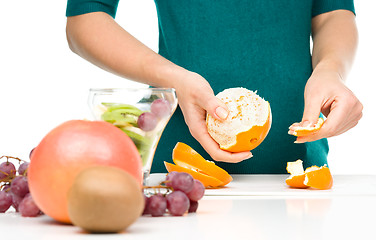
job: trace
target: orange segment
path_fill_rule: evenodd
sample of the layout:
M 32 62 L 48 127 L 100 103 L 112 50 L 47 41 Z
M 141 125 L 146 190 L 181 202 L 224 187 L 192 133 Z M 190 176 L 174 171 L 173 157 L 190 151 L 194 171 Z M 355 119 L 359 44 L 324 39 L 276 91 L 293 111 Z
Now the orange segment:
M 306 177 L 304 183 L 308 186 L 319 189 L 324 190 L 332 188 L 333 184 L 333 179 L 330 171 L 328 167 L 324 166 L 320 167 L 320 168 L 316 166 L 312 166 L 312 167 L 306 169 L 305 173 Z
M 321 118 L 319 118 L 317 123 L 313 125 L 311 125 L 304 127 L 298 126 L 294 126 L 294 124 L 290 127 L 289 134 L 299 137 L 310 135 L 315 133 L 319 131 L 321 128 L 324 122 L 325 121 Z
M 200 172 L 215 178 L 221 181 L 225 185 L 232 181 L 232 177 L 223 169 L 219 167 L 213 162 L 205 160 L 202 156 L 189 146 L 181 142 L 178 142 L 173 150 L 172 158 L 175 164 L 188 169 L 192 169 L 196 171 L 196 172 Z
M 191 176 L 195 179 L 199 180 L 205 187 L 215 187 L 224 186 L 225 184 L 218 179 L 202 173 L 197 172 L 193 170 L 176 165 L 166 162 L 164 162 L 165 166 L 169 173 L 170 172 L 174 171 L 181 172 L 185 172 L 191 174 Z

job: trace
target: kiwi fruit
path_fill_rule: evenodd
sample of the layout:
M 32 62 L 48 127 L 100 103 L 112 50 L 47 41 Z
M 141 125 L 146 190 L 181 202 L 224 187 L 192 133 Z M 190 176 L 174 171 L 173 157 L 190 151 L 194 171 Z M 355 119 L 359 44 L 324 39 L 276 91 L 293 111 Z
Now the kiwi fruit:
M 115 167 L 103 166 L 94 166 L 81 171 L 76 177 L 68 193 L 68 210 L 69 216 L 73 224 L 89 232 L 98 233 L 116 233 L 124 230 L 139 218 L 143 212 L 144 204 L 144 197 L 139 183 L 130 174 L 123 170 Z

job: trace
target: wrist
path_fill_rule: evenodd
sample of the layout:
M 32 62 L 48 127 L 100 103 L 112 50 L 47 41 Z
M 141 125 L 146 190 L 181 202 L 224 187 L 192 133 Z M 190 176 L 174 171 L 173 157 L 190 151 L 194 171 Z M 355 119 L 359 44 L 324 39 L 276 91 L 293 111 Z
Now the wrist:
M 177 65 L 165 58 L 158 54 L 154 53 L 145 58 L 145 60 L 143 63 L 143 70 L 147 79 L 148 79 L 147 84 L 155 87 L 174 88 L 176 89 L 179 83 L 183 79 L 186 74 L 190 73 L 189 71 Z
M 338 75 L 338 76 L 343 82 L 345 79 L 345 72 L 342 67 L 341 64 L 333 60 L 322 60 L 317 64 L 313 70 L 312 76 L 313 75 L 315 75 L 323 73 L 329 73 Z

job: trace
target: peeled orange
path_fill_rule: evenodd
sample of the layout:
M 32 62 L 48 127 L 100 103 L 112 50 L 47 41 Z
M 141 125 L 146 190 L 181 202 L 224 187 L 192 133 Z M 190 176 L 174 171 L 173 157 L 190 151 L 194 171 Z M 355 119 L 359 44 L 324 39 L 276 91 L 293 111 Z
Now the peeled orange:
M 300 126 L 296 123 L 290 126 L 289 131 L 288 133 L 295 136 L 300 137 L 305 136 L 316 133 L 317 132 L 320 130 L 324 122 L 324 119 L 320 118 L 319 118 L 316 124 L 311 124 L 307 126 L 303 127 L 304 126 Z
M 312 166 L 308 168 L 304 171 L 301 159 L 294 162 L 288 162 L 286 167 L 287 171 L 291 174 L 289 178 L 286 179 L 286 184 L 291 187 L 298 188 L 306 188 L 310 187 L 323 190 L 332 188 L 333 184 L 333 180 L 332 176 L 328 167 L 324 165 L 323 167 Z
M 164 162 L 166 169 L 170 172 L 174 171 L 191 173 L 192 177 L 202 182 L 205 187 L 219 187 L 227 185 L 228 183 L 232 181 L 232 177 L 223 169 L 219 167 L 213 162 L 206 160 L 198 153 L 188 145 L 181 142 L 178 142 L 173 150 L 173 154 L 172 155 L 173 161 L 176 165 L 166 162 Z
M 221 149 L 232 152 L 250 151 L 258 146 L 266 137 L 270 129 L 272 120 L 270 104 L 254 92 L 244 88 L 229 88 L 217 94 L 217 97 L 225 103 L 229 111 L 228 117 L 224 120 L 218 120 L 209 115 L 206 117 L 207 128 L 210 135 L 219 145 Z

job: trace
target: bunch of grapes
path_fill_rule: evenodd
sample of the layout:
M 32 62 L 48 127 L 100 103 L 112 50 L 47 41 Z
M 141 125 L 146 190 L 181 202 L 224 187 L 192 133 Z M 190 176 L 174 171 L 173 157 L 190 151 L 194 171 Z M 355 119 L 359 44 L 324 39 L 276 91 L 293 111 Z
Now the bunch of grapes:
M 190 174 L 183 172 L 171 172 L 166 176 L 166 180 L 163 182 L 164 186 L 157 186 L 160 188 L 165 188 L 171 190 L 164 194 L 157 192 L 149 196 L 144 195 L 145 197 L 145 206 L 144 210 L 143 215 L 151 214 L 151 216 L 155 217 L 162 216 L 166 213 L 175 216 L 182 216 L 185 212 L 192 213 L 197 211 L 198 205 L 198 201 L 204 196 L 205 188 L 203 184 L 198 180 L 194 179 Z
M 31 196 L 29 192 L 28 182 L 27 175 L 27 171 L 29 163 L 22 160 L 18 158 L 9 156 L 2 156 L 0 159 L 6 159 L 6 161 L 1 163 L 0 166 L 0 213 L 6 212 L 11 206 L 24 217 L 35 217 L 42 214 L 40 210 L 36 205 Z M 14 164 L 8 160 L 9 158 L 13 159 L 18 160 L 20 164 L 17 170 Z

